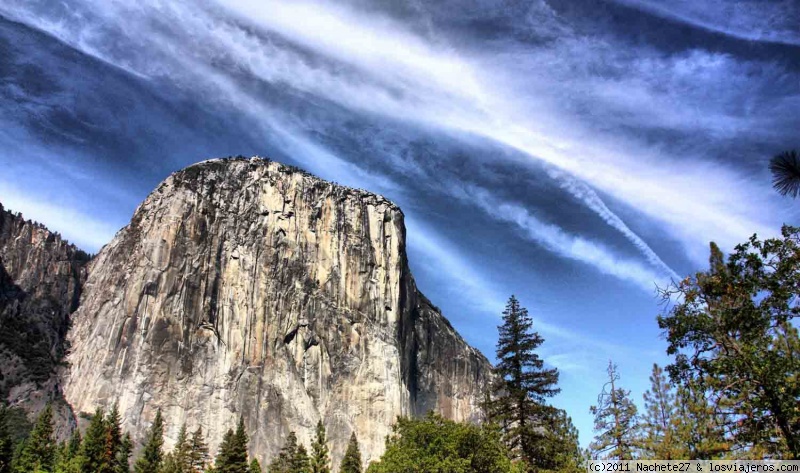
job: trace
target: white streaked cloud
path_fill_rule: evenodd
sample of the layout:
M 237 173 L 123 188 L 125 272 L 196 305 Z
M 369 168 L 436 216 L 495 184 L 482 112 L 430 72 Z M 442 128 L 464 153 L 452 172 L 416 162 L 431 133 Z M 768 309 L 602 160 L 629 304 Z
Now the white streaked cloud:
M 660 271 L 656 271 L 640 262 L 616 255 L 602 244 L 583 237 L 568 233 L 556 225 L 542 221 L 523 206 L 510 202 L 499 201 L 483 188 L 471 187 L 465 191 L 478 205 L 495 218 L 515 225 L 523 231 L 526 237 L 561 256 L 590 265 L 600 272 L 635 284 L 645 290 L 655 293 L 656 286 L 665 287 L 670 275 Z
M 797 26 L 800 22 L 800 8 L 795 0 L 706 0 L 702 1 L 690 0 L 671 0 L 667 2 L 659 0 L 614 0 L 619 3 L 635 7 L 665 18 L 682 22 L 707 30 L 750 41 L 764 41 L 794 45 L 800 45 L 800 35 Z
M 689 258 L 704 261 L 707 241 L 713 239 L 728 247 L 757 231 L 763 234 L 775 229 L 768 199 L 751 199 L 751 195 L 766 194 L 768 182 L 757 182 L 733 168 L 708 161 L 700 148 L 693 155 L 676 157 L 668 149 L 650 144 L 620 127 L 640 122 L 681 132 L 696 126 L 727 136 L 750 127 L 759 129 L 760 122 L 730 109 L 749 86 L 762 86 L 758 76 L 716 97 L 692 95 L 693 79 L 705 86 L 756 68 L 725 56 L 698 51 L 688 55 L 667 56 L 643 49 L 634 54 L 616 52 L 613 44 L 594 45 L 570 33 L 545 47 L 520 49 L 512 46 L 501 54 L 464 50 L 445 38 L 422 38 L 387 18 L 324 2 L 233 1 L 222 4 L 143 1 L 134 5 L 126 2 L 73 1 L 66 14 L 53 18 L 43 6 L 36 10 L 25 2 L 0 5 L 0 11 L 45 30 L 87 52 L 144 77 L 164 77 L 256 116 L 268 127 L 282 126 L 287 117 L 235 80 L 233 74 L 243 74 L 329 100 L 353 110 L 409 122 L 457 135 L 466 131 L 520 151 L 533 160 L 541 160 L 563 171 L 554 175 L 564 187 L 641 252 L 650 267 L 611 255 L 604 246 L 537 220 L 527 209 L 506 208 L 505 221 L 524 227 L 553 252 L 600 268 L 604 273 L 642 284 L 655 273 L 675 274 L 628 225 L 598 198 L 592 187 L 638 211 L 683 245 Z M 571 111 L 575 96 L 619 127 L 603 131 L 588 125 L 583 114 Z M 692 116 L 699 122 L 686 124 Z

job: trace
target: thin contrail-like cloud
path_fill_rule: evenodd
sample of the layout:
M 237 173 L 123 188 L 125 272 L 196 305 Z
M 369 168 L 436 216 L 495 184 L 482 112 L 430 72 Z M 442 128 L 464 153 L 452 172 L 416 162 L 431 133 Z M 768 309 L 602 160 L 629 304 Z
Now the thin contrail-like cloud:
M 800 8 L 794 0 L 746 0 L 742 1 L 712 0 L 699 1 L 691 0 L 673 0 L 666 2 L 659 0 L 613 0 L 619 3 L 645 11 L 658 16 L 743 40 L 777 43 L 794 46 L 800 46 L 800 37 L 797 26 L 800 21 Z

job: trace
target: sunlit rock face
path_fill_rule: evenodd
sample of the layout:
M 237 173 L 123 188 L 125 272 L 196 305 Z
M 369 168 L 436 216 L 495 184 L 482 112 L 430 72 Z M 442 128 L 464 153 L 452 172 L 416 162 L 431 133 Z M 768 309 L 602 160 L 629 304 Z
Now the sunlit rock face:
M 336 467 L 352 431 L 357 433 L 365 461 L 378 458 L 397 415 L 420 415 L 432 409 L 454 420 L 475 420 L 491 365 L 458 335 L 435 307 L 417 291 L 406 260 L 403 215 L 399 208 L 380 196 L 326 182 L 293 168 L 258 158 L 205 161 L 171 175 L 138 207 L 131 222 L 95 258 L 69 336 L 72 347 L 63 391 L 77 414 L 119 403 L 125 427 L 141 440 L 159 407 L 168 421 L 167 444 L 172 445 L 183 422 L 191 430 L 202 425 L 214 452 L 226 431 L 242 416 L 251 435 L 250 452 L 264 463 L 276 455 L 290 429 L 309 446 L 318 419 L 326 424 Z
M 20 215 L 6 210 L 0 204 L 0 398 L 10 404 L 25 409 L 32 418 L 49 402 L 54 402 L 56 418 L 56 433 L 61 437 L 65 436 L 73 424 L 72 413 L 61 397 L 56 371 L 66 349 L 64 341 L 68 330 L 70 313 L 77 308 L 82 283 L 86 276 L 85 269 L 89 256 L 39 224 L 26 220 Z

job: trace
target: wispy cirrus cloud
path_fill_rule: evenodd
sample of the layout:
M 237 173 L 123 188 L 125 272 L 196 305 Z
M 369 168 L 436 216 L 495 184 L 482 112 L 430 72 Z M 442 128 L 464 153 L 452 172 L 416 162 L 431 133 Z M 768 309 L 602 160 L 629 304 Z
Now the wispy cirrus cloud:
M 711 31 L 750 41 L 762 41 L 779 43 L 796 46 L 800 45 L 800 34 L 796 26 L 800 21 L 800 8 L 794 0 L 747 0 L 743 1 L 721 0 L 699 1 L 685 0 L 674 0 L 667 2 L 655 0 L 613 0 L 620 3 L 641 9 L 650 13 Z
M 669 271 L 652 249 L 605 204 L 599 205 L 597 194 L 575 191 L 580 180 L 645 214 L 683 244 L 691 258 L 703 253 L 706 241 L 712 237 L 729 246 L 754 230 L 766 230 L 762 201 L 750 206 L 753 183 L 734 169 L 705 161 L 699 150 L 676 161 L 667 149 L 644 142 L 628 129 L 635 123 L 681 132 L 696 125 L 728 135 L 749 127 L 758 128 L 758 121 L 729 109 L 744 94 L 735 91 L 716 97 L 691 97 L 691 79 L 712 83 L 722 77 L 739 77 L 735 71 L 746 66 L 727 57 L 696 52 L 687 56 L 663 57 L 652 53 L 644 59 L 613 52 L 613 45 L 597 47 L 570 33 L 545 47 L 522 50 L 514 47 L 500 55 L 485 56 L 479 51 L 458 49 L 452 39 L 421 38 L 390 19 L 323 2 L 240 1 L 196 4 L 141 2 L 135 6 L 119 2 L 105 2 L 101 8 L 86 0 L 57 18 L 27 5 L 5 6 L 5 13 L 30 22 L 91 53 L 145 77 L 165 77 L 183 85 L 223 93 L 216 98 L 240 108 L 257 109 L 265 121 L 293 120 L 247 85 L 249 79 L 282 86 L 329 100 L 350 109 L 454 133 L 471 133 L 510 147 L 572 175 L 562 185 L 635 246 L 651 264 Z M 608 117 L 613 130 L 600 130 L 586 124 L 586 117 L 569 109 L 595 107 L 594 114 Z M 706 172 L 714 166 L 717 178 L 709 183 Z M 299 124 L 313 131 L 315 124 L 306 120 Z M 599 259 L 587 256 L 586 263 L 597 266 Z M 696 113 L 701 101 L 708 112 Z M 137 48 L 118 47 L 126 41 Z M 535 68 L 533 77 L 521 74 Z M 148 55 L 129 51 L 147 49 Z

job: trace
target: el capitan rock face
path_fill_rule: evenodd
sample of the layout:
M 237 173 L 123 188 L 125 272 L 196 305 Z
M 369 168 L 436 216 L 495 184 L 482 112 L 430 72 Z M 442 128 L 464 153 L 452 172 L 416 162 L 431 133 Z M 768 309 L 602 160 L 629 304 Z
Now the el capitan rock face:
M 432 409 L 456 420 L 475 420 L 491 366 L 479 352 L 467 345 L 431 303 L 417 291 L 406 260 L 403 215 L 399 208 L 380 196 L 328 183 L 298 170 L 259 158 L 206 161 L 170 175 L 137 209 L 131 222 L 91 261 L 89 277 L 69 334 L 71 367 L 64 379 L 64 394 L 77 414 L 118 402 L 125 426 L 140 440 L 159 407 L 168 421 L 167 444 L 171 446 L 183 421 L 191 431 L 201 424 L 214 452 L 224 433 L 242 416 L 251 435 L 251 451 L 264 463 L 276 454 L 291 429 L 308 445 L 319 418 L 326 424 L 336 467 L 352 430 L 356 431 L 365 461 L 381 455 L 386 437 L 397 415 L 420 415 Z

